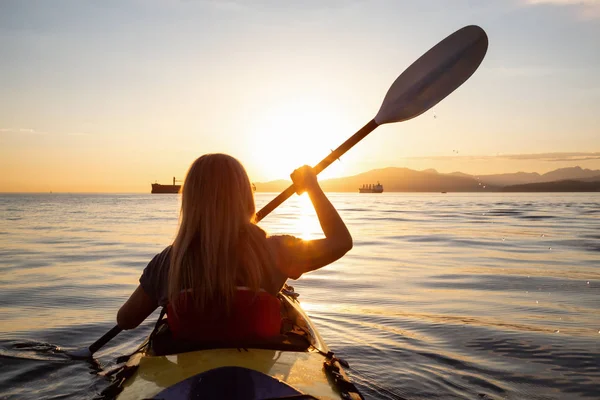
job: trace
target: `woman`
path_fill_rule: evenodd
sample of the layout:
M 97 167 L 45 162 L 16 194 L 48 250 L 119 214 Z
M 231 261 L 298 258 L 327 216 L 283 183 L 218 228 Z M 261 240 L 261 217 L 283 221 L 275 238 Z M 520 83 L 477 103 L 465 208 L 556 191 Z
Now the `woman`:
M 316 175 L 310 166 L 302 166 L 290 175 L 298 193 L 308 192 L 326 238 L 308 241 L 289 236 L 269 236 L 255 224 L 255 203 L 250 181 L 244 168 L 238 160 L 225 154 L 208 154 L 200 157 L 191 165 L 183 185 L 179 230 L 173 244 L 154 257 L 144 270 L 138 287 L 118 312 L 117 323 L 123 329 L 134 329 L 159 306 L 168 306 L 169 325 L 175 324 L 185 338 L 203 331 L 198 325 L 210 321 L 203 326 L 214 326 L 213 335 L 222 334 L 213 321 L 227 321 L 246 318 L 244 324 L 252 324 L 252 318 L 264 315 L 264 310 L 244 310 L 244 303 L 252 303 L 258 293 L 265 294 L 267 306 L 289 278 L 297 279 L 304 273 L 318 269 L 337 260 L 352 248 L 352 238 L 344 223 L 318 184 Z M 195 331 L 185 335 L 185 329 Z

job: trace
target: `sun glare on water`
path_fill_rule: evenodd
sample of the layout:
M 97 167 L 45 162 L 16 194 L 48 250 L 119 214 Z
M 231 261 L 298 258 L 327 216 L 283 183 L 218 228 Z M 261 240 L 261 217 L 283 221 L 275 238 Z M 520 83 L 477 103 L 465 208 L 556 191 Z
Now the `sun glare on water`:
M 322 233 L 319 222 L 309 197 L 306 193 L 305 193 L 298 197 L 299 216 L 296 221 L 295 226 L 296 230 L 301 238 L 305 240 L 310 240 L 322 237 Z

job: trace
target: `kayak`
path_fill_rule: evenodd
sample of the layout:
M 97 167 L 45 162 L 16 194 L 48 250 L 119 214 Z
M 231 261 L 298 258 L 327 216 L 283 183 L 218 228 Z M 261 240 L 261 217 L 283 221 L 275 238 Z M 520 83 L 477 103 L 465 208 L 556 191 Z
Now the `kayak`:
M 141 346 L 133 354 L 117 359 L 122 365 L 104 375 L 111 376 L 113 383 L 101 393 L 103 399 L 115 398 L 120 400 L 133 399 L 263 399 L 364 399 L 357 388 L 349 379 L 343 368 L 349 365 L 333 354 L 322 339 L 315 326 L 302 308 L 292 287 L 286 285 L 278 295 L 282 308 L 282 332 L 278 337 L 264 341 L 254 341 L 231 343 L 184 342 L 172 339 L 163 311 L 153 331 Z

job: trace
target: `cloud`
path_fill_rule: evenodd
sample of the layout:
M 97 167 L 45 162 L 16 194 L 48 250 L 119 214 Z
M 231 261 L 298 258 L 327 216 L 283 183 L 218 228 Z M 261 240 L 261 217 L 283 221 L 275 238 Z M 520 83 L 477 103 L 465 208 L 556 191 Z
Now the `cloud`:
M 570 67 L 560 67 L 544 65 L 523 65 L 519 66 L 497 66 L 485 67 L 486 70 L 493 74 L 513 78 L 529 78 L 533 77 L 542 78 L 548 78 L 557 75 L 566 75 L 595 73 L 595 70 L 593 66 Z M 597 90 L 597 88 L 589 87 L 584 90 L 588 91 Z
M 526 154 L 504 155 L 497 155 L 500 157 L 516 160 L 536 160 L 554 162 L 574 161 L 578 161 L 593 160 L 600 159 L 600 152 L 558 152 L 554 153 L 546 153 Z
M 491 156 L 481 155 L 480 156 L 474 155 L 464 155 L 460 156 L 456 155 L 452 156 L 432 156 L 404 157 L 405 159 L 420 160 L 436 160 L 440 161 L 455 160 L 463 160 L 467 161 L 468 160 L 473 161 L 480 160 L 488 160 L 495 156 Z
M 66 135 L 71 136 L 81 137 L 86 136 L 92 136 L 92 134 L 81 132 L 73 132 L 71 133 L 66 133 Z
M 0 128 L 0 133 L 17 134 L 39 135 L 56 134 L 45 131 L 42 131 L 30 128 Z M 65 132 L 64 135 L 71 136 L 92 136 L 91 134 L 82 132 Z
M 498 75 L 506 76 L 511 77 L 534 77 L 547 76 L 551 75 L 556 72 L 555 70 L 547 67 L 530 67 L 526 66 L 520 67 L 506 67 L 502 66 L 500 67 L 491 67 L 487 68 L 487 70 Z
M 277 0 L 201 0 L 201 2 L 213 8 L 228 11 L 246 12 L 253 10 L 288 10 L 292 9 L 319 10 L 325 9 L 330 10 L 337 10 L 346 8 L 350 8 L 364 1 L 365 0 L 306 0 L 299 2 L 292 2 Z M 193 0 L 188 0 L 188 2 L 193 2 Z
M 571 5 L 592 6 L 600 6 L 600 0 L 526 0 L 526 3 L 531 4 L 543 4 L 566 5 Z
M 584 19 L 595 19 L 600 18 L 600 0 L 524 0 L 524 4 L 532 6 L 547 5 L 569 7 L 575 10 L 578 16 Z
M 35 130 L 36 129 L 26 128 L 0 128 L 0 132 L 5 133 L 29 134 L 39 135 L 43 135 L 48 133 L 47 132 Z
M 537 161 L 556 162 L 586 161 L 591 160 L 600 160 L 600 152 L 556 152 L 552 153 L 515 154 L 477 155 L 434 156 L 412 157 L 405 157 L 408 159 L 433 160 L 450 160 L 448 159 L 463 160 L 482 161 L 494 159 L 523 160 L 529 161 L 533 160 Z
M 242 2 L 238 1 L 216 0 L 205 0 L 206 4 L 220 10 L 227 11 L 236 11 L 238 12 L 243 11 L 247 11 L 250 7 Z

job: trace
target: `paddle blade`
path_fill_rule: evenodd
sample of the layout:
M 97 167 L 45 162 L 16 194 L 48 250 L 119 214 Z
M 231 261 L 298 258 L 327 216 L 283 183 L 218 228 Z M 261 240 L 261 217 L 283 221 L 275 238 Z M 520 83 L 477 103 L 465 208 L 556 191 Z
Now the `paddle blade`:
M 89 349 L 85 348 L 87 349 L 82 349 L 74 351 L 68 352 L 67 353 L 68 356 L 74 359 L 90 359 L 92 358 L 92 354 Z
M 384 99 L 381 107 L 374 119 L 379 125 L 383 124 L 403 121 L 411 119 L 423 113 L 434 106 L 464 83 L 477 69 L 485 56 L 488 46 L 488 39 L 484 30 L 477 26 L 471 25 L 454 32 L 432 48 L 417 60 L 397 78 L 388 91 Z

